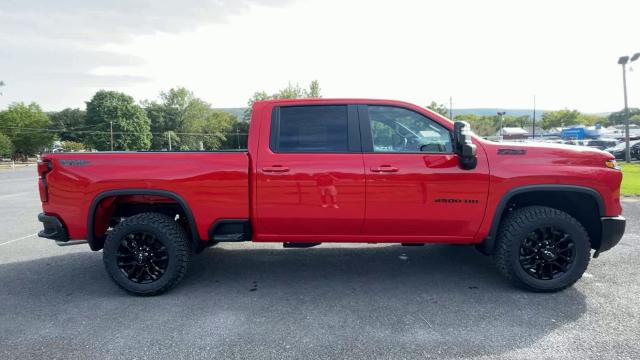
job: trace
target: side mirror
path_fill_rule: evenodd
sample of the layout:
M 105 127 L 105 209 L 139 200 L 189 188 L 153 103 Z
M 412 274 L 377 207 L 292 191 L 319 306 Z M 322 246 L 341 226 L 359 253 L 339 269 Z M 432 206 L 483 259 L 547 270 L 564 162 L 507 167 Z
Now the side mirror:
M 471 139 L 470 126 L 467 122 L 461 121 L 456 121 L 454 124 L 454 152 L 460 156 L 460 167 L 465 170 L 471 170 L 476 168 L 477 164 L 477 159 L 476 154 L 477 150 Z

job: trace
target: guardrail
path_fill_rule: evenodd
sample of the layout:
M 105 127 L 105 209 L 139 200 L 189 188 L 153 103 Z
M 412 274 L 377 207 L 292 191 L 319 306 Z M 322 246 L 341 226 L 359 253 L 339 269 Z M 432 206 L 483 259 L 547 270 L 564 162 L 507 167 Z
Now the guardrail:
M 0 169 L 14 169 L 24 167 L 32 166 L 36 166 L 38 162 L 32 161 L 23 162 L 9 161 L 0 161 Z

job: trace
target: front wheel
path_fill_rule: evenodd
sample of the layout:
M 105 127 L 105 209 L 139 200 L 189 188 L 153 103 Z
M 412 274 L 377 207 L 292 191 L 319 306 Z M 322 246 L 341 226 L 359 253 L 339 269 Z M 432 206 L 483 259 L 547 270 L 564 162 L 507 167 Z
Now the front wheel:
M 142 213 L 125 219 L 116 226 L 110 233 L 105 241 L 103 252 L 103 261 L 107 271 L 116 284 L 128 292 L 139 296 L 150 296 L 164 293 L 176 285 L 182 278 L 186 272 L 191 249 L 186 233 L 171 217 L 157 213 Z
M 547 207 L 537 206 L 532 206 L 516 210 L 505 218 L 500 228 L 494 259 L 500 272 L 513 283 L 528 290 L 543 292 L 552 292 L 564 289 L 572 285 L 581 278 L 588 265 L 590 258 L 590 239 L 584 227 L 574 218 L 568 214 L 559 210 Z

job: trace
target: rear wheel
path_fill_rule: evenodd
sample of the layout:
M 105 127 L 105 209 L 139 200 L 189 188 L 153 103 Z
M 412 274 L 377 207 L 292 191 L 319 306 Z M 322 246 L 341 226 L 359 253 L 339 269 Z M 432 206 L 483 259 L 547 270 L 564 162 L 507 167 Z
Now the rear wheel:
M 504 219 L 499 232 L 496 251 L 494 257 L 497 266 L 501 273 L 514 284 L 532 291 L 551 292 L 561 290 L 572 285 L 581 278 L 588 265 L 590 257 L 590 242 L 589 237 L 583 226 L 577 220 L 566 213 L 552 208 L 537 206 L 532 206 L 516 210 Z
M 103 260 L 107 271 L 116 284 L 125 290 L 135 295 L 148 296 L 160 294 L 167 291 L 176 285 L 182 278 L 186 272 L 191 248 L 185 232 L 171 217 L 157 213 L 142 213 L 125 219 L 116 226 L 106 239 L 103 251 Z

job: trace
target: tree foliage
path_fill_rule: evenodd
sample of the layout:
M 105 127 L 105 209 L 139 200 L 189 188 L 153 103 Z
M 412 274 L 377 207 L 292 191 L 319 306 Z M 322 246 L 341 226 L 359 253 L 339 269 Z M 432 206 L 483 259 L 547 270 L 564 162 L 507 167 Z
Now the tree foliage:
M 318 80 L 313 80 L 310 84 L 308 89 L 303 88 L 298 85 L 299 84 L 293 85 L 289 82 L 288 86 L 271 95 L 263 91 L 259 91 L 254 93 L 247 103 L 247 108 L 244 113 L 243 118 L 244 121 L 249 121 L 251 116 L 252 107 L 255 102 L 264 100 L 281 99 L 315 98 L 321 98 L 321 91 Z
M 236 117 L 236 120 L 232 126 L 231 132 L 226 136 L 226 140 L 222 142 L 221 148 L 228 149 L 247 149 L 248 144 L 249 121 L 238 121 Z
M 120 92 L 102 90 L 97 92 L 87 104 L 86 123 L 93 131 L 97 131 L 101 133 L 91 133 L 86 136 L 86 143 L 97 150 L 105 151 L 111 149 L 110 136 L 110 124 L 113 123 L 113 150 L 148 150 L 151 144 L 150 123 L 144 110 L 134 102 L 132 97 Z
M 39 105 L 33 103 L 26 105 L 23 103 L 14 103 L 7 108 L 7 110 L 0 112 L 0 131 L 4 133 L 10 140 L 13 145 L 14 153 L 14 157 L 20 157 L 24 158 L 30 155 L 38 154 L 51 145 L 54 139 L 53 132 L 47 131 L 50 124 L 48 116 L 43 112 Z
M 607 125 L 621 125 L 625 123 L 625 113 L 624 108 L 623 110 L 616 112 L 611 113 L 607 119 Z M 629 112 L 630 122 L 640 125 L 640 109 L 636 108 L 628 108 Z
M 545 129 L 557 128 L 562 127 L 568 126 L 575 125 L 579 123 L 579 118 L 580 114 L 577 110 L 573 110 L 563 109 L 564 110 L 545 112 L 542 117 L 541 126 Z
M 217 110 L 209 110 L 203 117 L 184 123 L 183 132 L 199 135 L 184 135 L 180 149 L 183 150 L 195 150 L 199 149 L 206 150 L 216 150 L 220 148 L 223 142 L 227 140 L 227 135 L 235 122 L 237 121 L 237 118 L 229 113 Z
M 465 121 L 469 123 L 473 132 L 480 136 L 493 136 L 497 134 L 500 128 L 500 118 L 498 115 L 488 116 L 484 116 L 471 114 L 456 115 L 456 120 Z M 532 118 L 526 114 L 521 116 L 504 116 L 502 124 L 503 128 L 510 127 L 518 127 L 528 129 L 532 126 Z
M 84 151 L 87 147 L 83 144 L 84 143 L 67 140 L 69 141 L 63 141 L 62 143 L 62 147 L 63 151 L 68 152 L 73 152 Z
M 427 104 L 427 108 L 443 116 L 448 117 L 449 115 L 449 109 L 443 104 L 438 104 L 437 102 L 433 101 L 428 105 Z
M 545 112 L 542 117 L 541 125 L 544 129 L 548 129 L 564 127 L 576 125 L 581 125 L 592 126 L 598 123 L 602 124 L 606 122 L 605 118 L 595 115 L 583 114 L 576 110 L 563 109 L 563 110 Z
M 88 129 L 86 125 L 86 110 L 67 108 L 61 111 L 49 113 L 51 124 L 54 129 L 59 130 L 58 136 L 61 141 L 65 141 L 82 142 L 84 139 L 84 135 L 81 131 L 85 131 Z
M 0 157 L 4 158 L 8 158 L 12 156 L 13 154 L 14 148 L 10 138 L 6 135 L 0 133 Z
M 178 150 L 217 150 L 226 140 L 226 135 L 237 120 L 235 116 L 221 111 L 213 110 L 210 104 L 198 98 L 189 90 L 179 87 L 160 94 L 160 101 L 144 101 L 143 105 L 151 122 L 151 130 L 154 134 L 152 142 L 152 149 L 169 149 L 169 138 L 171 138 L 171 148 Z

